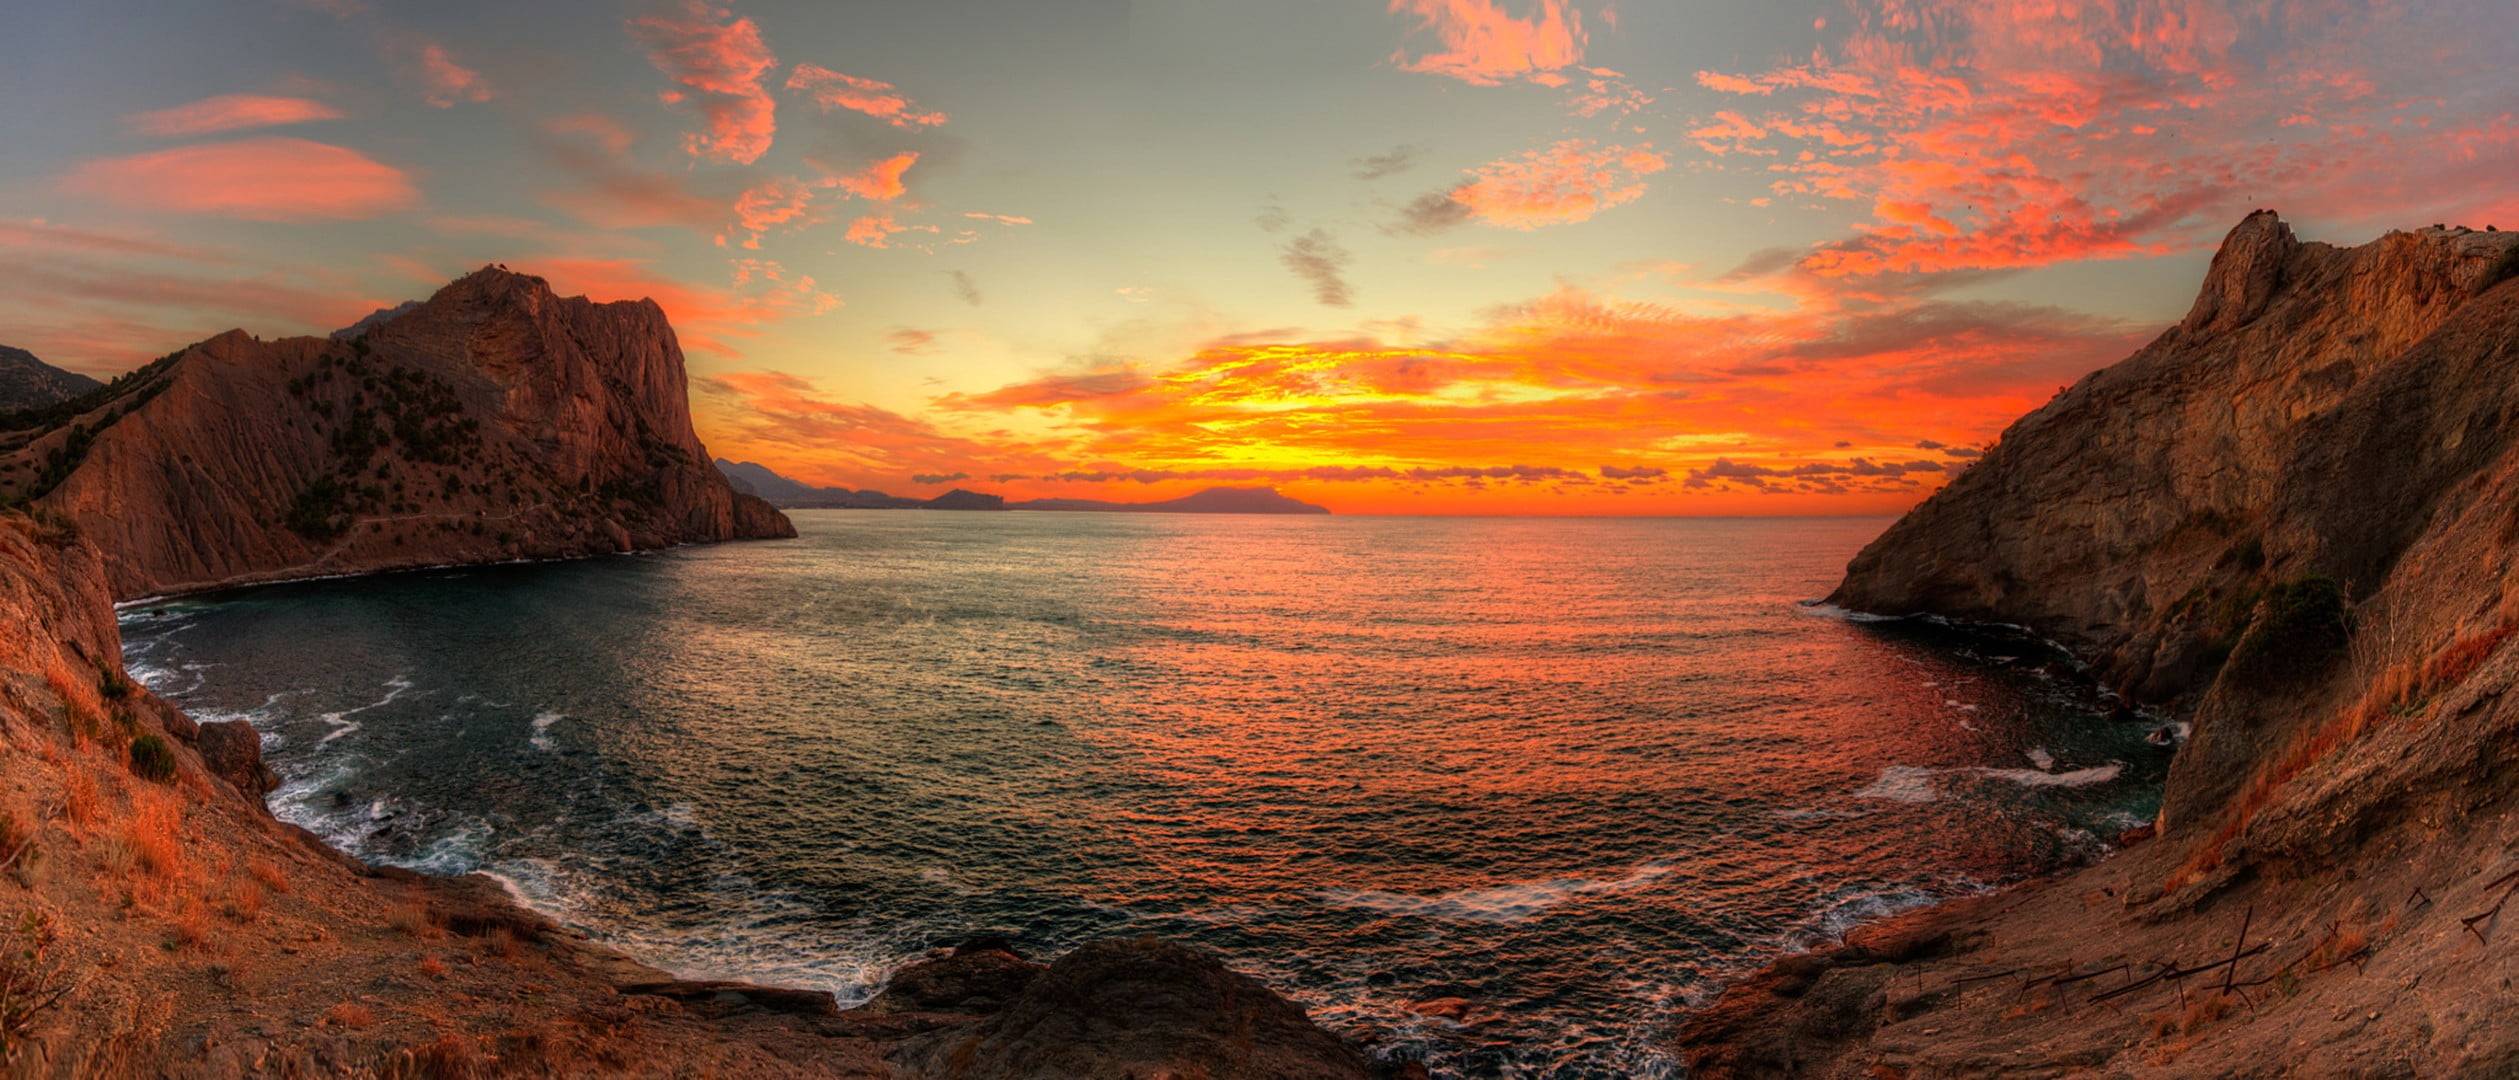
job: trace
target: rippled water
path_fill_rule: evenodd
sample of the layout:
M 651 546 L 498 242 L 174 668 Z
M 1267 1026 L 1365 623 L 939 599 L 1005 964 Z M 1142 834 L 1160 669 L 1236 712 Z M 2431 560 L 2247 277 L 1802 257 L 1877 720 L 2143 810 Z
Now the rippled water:
M 980 934 L 1006 935 L 1040 957 L 1096 937 L 1148 933 L 1193 940 L 1299 1000 L 1324 1023 L 1452 1076 L 1675 1076 L 1661 1043 L 1675 1012 L 1747 965 L 1895 908 L 1985 888 L 2056 860 L 2083 857 L 2154 810 L 2162 767 L 2135 723 L 2104 721 L 2057 687 L 2038 648 L 1909 622 L 1856 622 L 1810 606 L 1885 520 L 1471 520 L 811 511 L 795 514 L 803 538 L 588 561 L 284 585 L 126 611 L 126 652 L 147 683 L 203 717 L 252 720 L 286 781 L 274 808 L 360 855 L 435 872 L 489 871 L 537 906 L 672 971 L 826 987 L 854 1002 L 923 950 Z

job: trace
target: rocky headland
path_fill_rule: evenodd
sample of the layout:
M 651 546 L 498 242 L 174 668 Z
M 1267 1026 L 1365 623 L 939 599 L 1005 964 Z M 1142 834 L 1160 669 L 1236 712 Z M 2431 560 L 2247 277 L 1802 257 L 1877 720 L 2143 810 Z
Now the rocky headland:
M 287 579 L 449 564 L 579 556 L 723 540 L 793 536 L 792 524 L 764 501 L 735 492 L 715 469 L 691 426 L 683 355 L 661 309 L 651 301 L 600 303 L 556 296 L 543 279 L 488 266 L 446 286 L 423 303 L 378 313 L 344 336 L 262 340 L 236 329 L 165 356 L 12 432 L 0 432 L 0 498 L 69 518 L 104 552 L 112 594 L 125 599 Z
M 1407 1066 L 1376 1066 L 1263 986 L 1202 954 L 1157 940 L 1098 942 L 1044 966 L 987 940 L 942 949 L 896 973 L 876 1000 L 844 1011 L 825 993 L 672 978 L 517 905 L 487 877 L 435 878 L 363 863 L 272 817 L 262 800 L 277 782 L 243 722 L 196 722 L 125 674 L 115 600 L 279 579 L 793 535 L 778 511 L 727 486 L 691 430 L 680 350 L 656 305 L 556 298 L 541 280 L 492 267 L 335 336 L 264 342 L 235 331 L 172 354 L 0 437 L 0 602 L 0 863 L 0 1073 L 49 1077 L 171 1076 L 1358 1077 L 1422 1074 Z
M 1699 1076 L 2519 1076 L 2519 905 L 2519 693 L 2519 495 L 2519 235 L 2434 226 L 2349 248 L 2302 242 L 2274 213 L 2258 212 L 2229 233 L 2188 316 L 2128 359 L 2087 377 L 2006 430 L 1984 458 L 1859 554 L 1831 601 L 1853 610 L 2019 624 L 2074 651 L 2104 691 L 2192 726 L 2173 762 L 2158 825 L 2124 839 L 2131 849 L 2080 872 L 1857 931 L 1840 947 L 1785 959 L 1686 1020 L 1676 1038 Z

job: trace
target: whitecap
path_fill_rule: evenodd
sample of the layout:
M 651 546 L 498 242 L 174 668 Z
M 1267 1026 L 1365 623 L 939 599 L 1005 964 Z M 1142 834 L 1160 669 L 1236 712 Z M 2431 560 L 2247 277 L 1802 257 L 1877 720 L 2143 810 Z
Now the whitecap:
M 319 720 L 333 728 L 316 743 L 317 749 L 361 728 L 359 722 L 348 720 L 348 717 L 390 704 L 413 687 L 407 676 L 397 674 L 382 684 L 389 690 L 383 698 L 360 707 L 341 711 L 317 714 Z
M 532 719 L 529 743 L 534 749 L 547 752 L 556 750 L 556 744 L 548 731 L 552 725 L 565 718 L 564 714 L 556 712 L 541 712 Z
M 1548 910 L 1584 895 L 1624 892 L 1648 885 L 1676 869 L 1672 863 L 1647 863 L 1616 879 L 1563 878 L 1457 891 L 1430 896 L 1357 889 L 1326 889 L 1318 895 L 1331 905 L 1449 921 L 1512 924 L 1535 920 Z
M 1873 623 L 1902 621 L 1908 617 L 1855 611 L 1822 601 L 1801 601 L 1798 605 L 1803 613 L 1811 616 L 1860 623 Z
M 1854 797 L 1920 804 L 1933 801 L 1939 796 L 1932 779 L 1935 770 L 1926 767 L 1893 765 L 1885 767 L 1874 783 L 1853 793 Z
M 2123 764 L 2113 763 L 2067 772 L 2059 772 L 2014 769 L 1974 768 L 1965 771 L 1984 777 L 2002 780 L 2030 787 L 2082 787 L 2106 783 L 2114 780 L 2122 773 Z

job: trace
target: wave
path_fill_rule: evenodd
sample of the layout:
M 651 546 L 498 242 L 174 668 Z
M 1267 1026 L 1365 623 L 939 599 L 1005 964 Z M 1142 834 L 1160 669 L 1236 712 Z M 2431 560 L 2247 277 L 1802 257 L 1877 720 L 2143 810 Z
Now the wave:
M 529 744 L 536 750 L 550 752 L 557 749 L 556 743 L 549 732 L 551 726 L 561 720 L 566 718 L 564 714 L 556 712 L 543 712 L 536 715 L 531 721 L 531 732 L 529 736 Z
M 1938 775 L 1963 775 L 2002 781 L 2033 788 L 2079 788 L 2112 782 L 2122 774 L 2124 766 L 2120 761 L 2103 765 L 2062 772 L 2044 770 L 1979 767 L 1936 768 L 1894 765 L 1885 767 L 1873 783 L 1852 793 L 1852 797 L 1917 804 L 1933 802 L 1941 796 L 1934 779 Z
M 1457 891 L 1429 896 L 1371 890 L 1343 889 L 1325 890 L 1318 895 L 1331 906 L 1381 911 L 1386 913 L 1447 921 L 1510 924 L 1529 922 L 1545 914 L 1548 910 L 1585 895 L 1624 892 L 1645 887 L 1676 869 L 1674 863 L 1647 863 L 1616 879 L 1564 878 Z
M 361 723 L 346 719 L 348 717 L 390 704 L 414 686 L 406 673 L 390 677 L 383 685 L 389 690 L 383 698 L 365 705 L 343 711 L 320 713 L 316 718 L 333 728 L 316 742 L 317 749 L 329 744 L 334 740 L 360 729 Z

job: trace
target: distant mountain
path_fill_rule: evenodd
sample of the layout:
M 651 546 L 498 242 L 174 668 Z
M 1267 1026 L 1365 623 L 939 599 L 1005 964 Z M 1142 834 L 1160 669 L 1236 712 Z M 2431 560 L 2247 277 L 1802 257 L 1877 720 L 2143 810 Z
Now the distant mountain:
M 1329 509 L 1286 497 L 1271 488 L 1215 487 L 1176 499 L 1139 503 L 1085 499 L 1051 498 L 1009 502 L 1002 496 L 957 488 L 931 500 L 894 496 L 878 491 L 812 486 L 787 478 L 758 463 L 717 460 L 715 465 L 737 491 L 758 496 L 786 509 L 919 509 L 985 511 L 1009 510 L 1132 513 L 1286 514 L 1329 515 Z
M 1057 498 L 1029 500 L 1010 504 L 1009 509 L 1022 510 L 1092 512 L 1327 515 L 1331 512 L 1327 508 L 1293 499 L 1266 487 L 1216 487 L 1175 499 L 1142 503 Z
M 715 461 L 716 466 L 738 492 L 755 495 L 784 508 L 817 509 L 909 509 L 925 507 L 927 500 L 892 496 L 879 491 L 813 486 L 785 477 L 757 463 L 729 461 L 721 458 Z
M 104 385 L 94 379 L 45 364 L 32 354 L 22 349 L 0 346 L 0 414 L 46 408 L 100 389 Z

